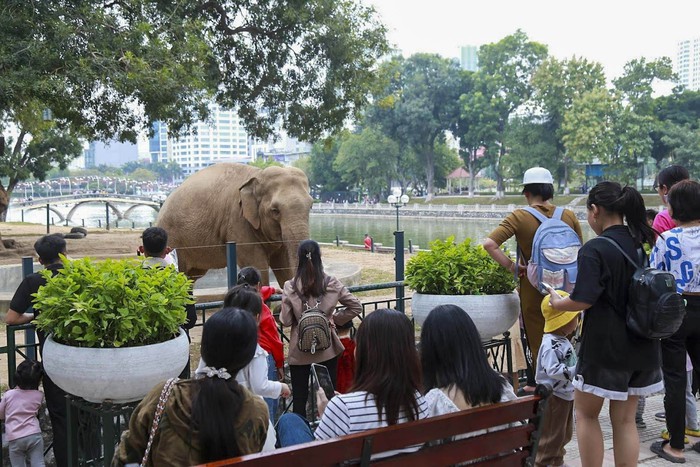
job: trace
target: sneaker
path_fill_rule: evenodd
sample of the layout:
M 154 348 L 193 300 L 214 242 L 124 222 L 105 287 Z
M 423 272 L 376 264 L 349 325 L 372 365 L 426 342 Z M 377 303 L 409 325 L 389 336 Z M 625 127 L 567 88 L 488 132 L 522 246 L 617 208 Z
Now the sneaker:
M 661 438 L 665 440 L 670 440 L 670 435 L 668 431 L 669 430 L 664 429 L 661 434 Z M 684 444 L 690 444 L 689 438 L 686 436 L 684 436 Z
M 654 414 L 655 419 L 659 421 L 664 422 L 666 421 L 666 416 L 665 412 L 659 412 Z
M 686 428 L 685 431 L 685 435 L 695 437 L 700 437 L 700 429 L 695 429 Z
M 642 429 L 646 429 L 647 427 L 647 426 L 643 419 L 639 418 L 641 419 L 636 419 L 636 424 L 637 428 Z M 700 432 L 700 431 L 698 432 L 699 434 Z

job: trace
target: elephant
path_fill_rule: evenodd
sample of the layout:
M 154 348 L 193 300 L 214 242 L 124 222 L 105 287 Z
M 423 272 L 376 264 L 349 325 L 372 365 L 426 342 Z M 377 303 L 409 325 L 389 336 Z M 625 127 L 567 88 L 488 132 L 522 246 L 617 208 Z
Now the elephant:
M 168 196 L 159 212 L 156 225 L 165 229 L 168 234 L 169 246 L 176 249 L 179 270 L 195 280 L 205 274 L 207 270 L 226 267 L 225 242 L 233 241 L 237 242 L 237 262 L 240 267 L 253 266 L 260 270 L 263 284 L 269 284 L 269 269 L 271 267 L 280 286 L 293 277 L 296 269 L 298 244 L 309 237 L 309 215 L 313 200 L 309 193 L 308 179 L 301 169 L 289 167 L 269 167 L 262 169 L 238 163 L 218 163 L 193 174 Z

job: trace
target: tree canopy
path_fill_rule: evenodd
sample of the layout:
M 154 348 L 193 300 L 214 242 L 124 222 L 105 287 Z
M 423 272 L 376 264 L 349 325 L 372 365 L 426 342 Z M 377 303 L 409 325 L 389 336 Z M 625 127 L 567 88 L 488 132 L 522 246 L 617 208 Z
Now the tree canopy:
M 0 135 L 5 135 L 10 121 L 18 125 L 26 137 L 38 137 L 20 115 L 20 106 L 31 105 L 67 135 L 93 140 L 135 140 L 139 132 L 150 129 L 154 120 L 164 121 L 174 136 L 207 116 L 209 103 L 213 100 L 226 108 L 237 109 L 250 136 L 268 138 L 279 122 L 289 135 L 312 140 L 325 132 L 337 130 L 366 103 L 372 84 L 376 60 L 387 52 L 386 31 L 373 9 L 350 0 L 322 0 L 279 2 L 272 0 L 244 0 L 233 2 L 214 0 L 183 0 L 175 3 L 152 0 L 95 1 L 9 0 L 3 3 L 0 19 Z M 0 153 L 7 164 L 5 138 L 0 136 Z M 0 192 L 6 196 L 8 186 L 2 185 Z M 39 178 L 42 173 L 28 171 Z

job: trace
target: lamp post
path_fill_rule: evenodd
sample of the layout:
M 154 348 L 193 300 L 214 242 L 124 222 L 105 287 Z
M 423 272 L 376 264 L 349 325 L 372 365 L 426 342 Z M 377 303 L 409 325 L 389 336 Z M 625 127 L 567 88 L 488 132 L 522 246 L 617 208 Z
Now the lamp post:
M 396 230 L 400 232 L 399 215 L 399 209 L 404 206 L 408 204 L 410 198 L 407 194 L 400 195 L 400 191 L 399 193 L 389 195 L 387 199 L 388 203 L 396 208 Z

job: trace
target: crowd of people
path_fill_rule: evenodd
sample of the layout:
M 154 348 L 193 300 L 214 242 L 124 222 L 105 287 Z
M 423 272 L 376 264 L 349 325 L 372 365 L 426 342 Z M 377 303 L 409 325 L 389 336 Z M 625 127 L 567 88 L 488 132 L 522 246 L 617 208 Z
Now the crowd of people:
M 325 273 L 318 243 L 307 239 L 299 244 L 296 274 L 279 289 L 262 285 L 260 272 L 250 266 L 239 270 L 238 284 L 226 293 L 224 307 L 204 323 L 199 364 L 191 379 L 188 366 L 180 377 L 156 386 L 135 409 L 115 456 L 114 465 L 189 465 L 349 434 L 518 398 L 506 378 L 493 369 L 482 348 L 478 330 L 467 313 L 455 305 L 443 305 L 432 310 L 421 329 L 419 349 L 411 319 L 396 310 L 382 309 L 366 314 L 353 337 L 353 320 L 361 314 L 362 304 L 338 279 Z M 645 397 L 664 391 L 665 438 L 651 445 L 651 450 L 670 462 L 682 464 L 685 435 L 698 429 L 688 362 L 700 369 L 700 185 L 682 167 L 672 166 L 658 173 L 656 188 L 666 208 L 651 219 L 638 190 L 609 181 L 600 182 L 587 193 L 587 222 L 597 237 L 585 243 L 576 214 L 553 205 L 554 187 L 552 174 L 541 166 L 526 171 L 522 190 L 530 210 L 515 210 L 485 239 L 484 248 L 496 261 L 518 277 L 522 324 L 533 363 L 520 394 L 533 392 L 536 384 L 546 383 L 554 389 L 542 424 L 536 466 L 561 466 L 575 426 L 583 466 L 602 466 L 604 452 L 600 413 L 608 400 L 616 465 L 636 465 L 639 453 L 638 427 Z M 0 403 L 0 416 L 5 419 L 13 465 L 40 465 L 41 438 L 35 418 L 42 395 L 37 390 L 41 377 L 54 432 L 54 450 L 58 466 L 68 465 L 65 450 L 65 395 L 41 370 L 41 366 L 28 360 L 17 368 L 17 387 L 6 393 Z M 674 274 L 677 291 L 685 299 L 686 315 L 678 331 L 664 340 L 641 337 L 628 328 L 625 311 L 630 300 L 629 287 L 636 269 L 623 255 L 643 259 L 645 244 L 653 267 Z M 536 237 L 543 220 L 555 219 L 574 236 L 576 272 L 566 271 L 558 288 L 547 282 L 532 283 L 532 259 L 538 246 Z M 143 267 L 167 267 L 177 262 L 167 246 L 167 233 L 157 227 L 144 230 L 142 252 L 146 257 Z M 41 275 L 30 275 L 21 283 L 5 320 L 9 325 L 30 322 L 31 296 L 45 281 Z M 34 245 L 42 265 L 55 273 L 63 266 L 58 255 L 67 253 L 65 241 L 58 235 L 46 235 Z M 310 398 L 309 383 L 313 365 L 324 366 L 337 393 L 331 399 L 321 386 Z M 278 327 L 265 301 L 276 293 L 282 295 L 279 323 L 289 329 L 290 340 L 286 359 Z M 519 250 L 515 261 L 499 247 L 514 236 Z M 279 400 L 293 395 L 292 412 L 278 417 Z M 309 407 L 321 417 L 315 430 L 308 422 Z M 154 413 L 168 418 L 153 435 Z M 191 311 L 184 326 L 191 327 L 197 317 Z M 285 381 L 285 361 L 289 368 L 290 386 Z M 39 335 L 40 350 L 46 336 Z

